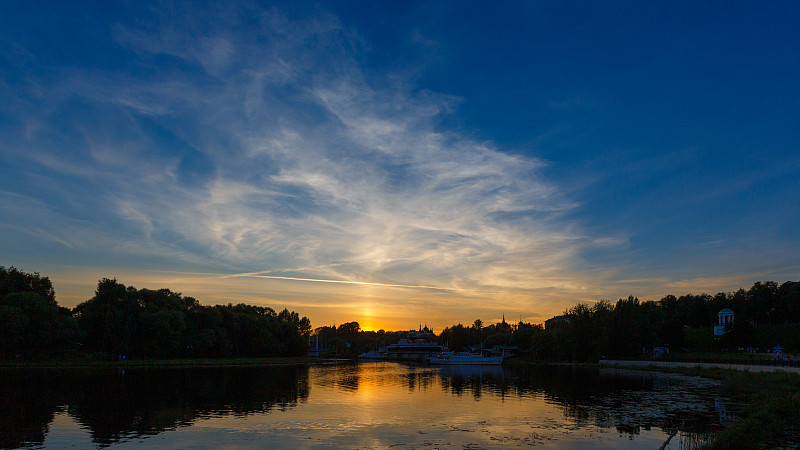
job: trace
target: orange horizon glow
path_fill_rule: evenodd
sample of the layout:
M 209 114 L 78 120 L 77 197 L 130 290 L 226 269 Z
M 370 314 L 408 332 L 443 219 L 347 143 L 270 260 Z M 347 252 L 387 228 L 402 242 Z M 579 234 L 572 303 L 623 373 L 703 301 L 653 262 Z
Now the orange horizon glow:
M 322 283 L 282 278 L 269 278 L 227 274 L 115 268 L 90 266 L 65 266 L 44 264 L 27 270 L 40 272 L 52 280 L 59 305 L 70 309 L 93 297 L 99 278 L 117 278 L 121 284 L 137 288 L 157 289 L 166 288 L 195 298 L 204 305 L 241 303 L 270 307 L 277 311 L 286 308 L 310 319 L 313 329 L 356 321 L 363 331 L 407 331 L 426 326 L 438 335 L 445 328 L 460 324 L 470 326 L 477 318 L 488 325 L 500 322 L 504 314 L 507 321 L 539 324 L 579 303 L 590 303 L 597 300 L 623 298 L 631 294 L 643 299 L 655 299 L 678 292 L 721 292 L 734 290 L 751 284 L 759 276 L 750 274 L 716 278 L 700 278 L 688 280 L 624 280 L 613 286 L 597 287 L 604 283 L 587 278 L 574 286 L 565 284 L 561 289 L 540 293 L 536 290 L 510 287 L 498 287 L 494 290 L 437 290 L 408 286 L 353 283 Z

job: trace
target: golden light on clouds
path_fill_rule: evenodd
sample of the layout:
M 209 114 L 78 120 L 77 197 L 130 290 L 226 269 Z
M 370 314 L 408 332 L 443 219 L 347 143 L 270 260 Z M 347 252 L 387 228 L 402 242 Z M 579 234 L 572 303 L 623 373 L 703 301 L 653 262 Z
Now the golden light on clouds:
M 53 280 L 59 304 L 71 308 L 93 296 L 99 278 L 114 278 L 128 286 L 152 289 L 167 288 L 198 299 L 202 304 L 244 303 L 270 307 L 278 311 L 287 308 L 311 319 L 313 327 L 337 325 L 355 320 L 365 331 L 414 329 L 426 324 L 437 332 L 456 323 L 471 324 L 476 318 L 488 323 L 499 322 L 504 314 L 507 320 L 540 323 L 579 302 L 591 302 L 603 299 L 612 301 L 632 295 L 645 299 L 658 299 L 667 294 L 686 294 L 692 285 L 705 286 L 705 290 L 697 293 L 715 293 L 748 285 L 748 276 L 711 278 L 678 281 L 666 279 L 622 280 L 616 283 L 607 283 L 588 274 L 565 275 L 548 280 L 533 280 L 526 285 L 502 287 L 498 286 L 447 289 L 427 286 L 267 275 L 262 273 L 240 274 L 209 273 L 78 266 L 44 266 L 36 269 Z
M 407 39 L 405 27 L 365 27 L 362 11 L 318 6 L 313 14 L 225 2 L 225 13 L 188 3 L 179 11 L 132 7 L 127 14 L 85 11 L 91 19 L 63 36 L 63 51 L 53 51 L 40 32 L 65 18 L 39 14 L 0 14 L 3 46 L 27 57 L 2 58 L 4 78 L 20 82 L 0 83 L 0 118 L 2 144 L 0 171 L 0 264 L 52 277 L 60 304 L 74 306 L 92 296 L 99 278 L 109 277 L 138 288 L 170 288 L 208 304 L 241 302 L 295 310 L 318 326 L 357 320 L 363 328 L 408 329 L 426 321 L 434 328 L 511 317 L 538 323 L 578 303 L 632 296 L 654 300 L 668 294 L 713 293 L 746 287 L 757 280 L 794 280 L 800 272 L 799 209 L 786 206 L 800 203 L 797 114 L 787 114 L 784 99 L 798 92 L 795 73 L 775 69 L 775 61 L 792 60 L 799 39 L 785 39 L 785 33 L 760 33 L 758 42 L 742 46 L 732 33 L 727 50 L 708 53 L 704 46 L 681 46 L 667 26 L 653 51 L 605 45 L 593 38 L 603 26 L 577 37 L 558 20 L 536 30 L 549 39 L 520 40 L 514 33 L 474 33 L 482 13 L 444 32 L 414 5 L 407 16 L 427 18 L 413 25 L 423 39 Z M 587 84 L 563 57 L 581 39 L 598 50 L 583 52 L 593 80 Z M 566 44 L 543 55 L 542 63 L 517 65 L 514 56 L 546 42 Z M 741 93 L 722 108 L 715 90 L 651 89 L 676 83 L 682 86 L 725 86 L 719 91 Z M 595 64 L 619 59 L 619 55 L 635 55 L 649 77 L 620 64 Z M 717 38 L 715 29 L 699 19 L 692 43 Z M 497 70 L 496 64 L 471 64 L 476 58 L 515 64 L 512 70 Z M 397 42 L 384 57 L 372 57 L 387 38 Z M 453 56 L 428 65 L 433 48 Z M 741 76 L 721 76 L 720 66 L 741 68 Z M 789 27 L 788 14 L 775 12 L 775 22 Z M 505 15 L 525 22 L 538 3 L 527 13 Z M 653 116 L 640 102 L 662 105 Z M 745 49 L 749 58 L 725 59 Z M 684 71 L 702 61 L 706 70 Z M 732 23 L 749 24 L 748 13 Z M 458 88 L 439 81 L 459 79 Z M 658 57 L 666 52 L 680 61 Z

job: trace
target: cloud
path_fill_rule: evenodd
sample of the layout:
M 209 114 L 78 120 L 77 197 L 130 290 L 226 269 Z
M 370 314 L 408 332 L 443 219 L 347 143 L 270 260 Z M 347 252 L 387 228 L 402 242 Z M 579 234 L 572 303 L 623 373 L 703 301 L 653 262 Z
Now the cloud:
M 76 248 L 110 249 L 108 256 L 123 264 L 171 266 L 188 272 L 196 268 L 216 274 L 256 273 L 261 282 L 306 284 L 311 280 L 359 285 L 349 289 L 380 289 L 380 297 L 357 294 L 387 308 L 401 301 L 409 307 L 452 308 L 455 301 L 468 303 L 474 310 L 497 307 L 485 304 L 489 298 L 518 309 L 587 291 L 587 281 L 573 269 L 583 249 L 625 244 L 621 239 L 588 236 L 565 216 L 577 205 L 541 174 L 548 161 L 504 151 L 493 144 L 441 126 L 441 119 L 457 110 L 460 99 L 428 91 L 416 91 L 410 81 L 376 74 L 361 67 L 369 43 L 324 12 L 305 20 L 291 20 L 276 10 L 240 12 L 234 8 L 202 13 L 191 9 L 178 12 L 182 20 L 144 21 L 144 29 L 117 23 L 110 28 L 120 51 L 130 52 L 130 71 L 84 71 L 60 67 L 63 78 L 44 88 L 52 91 L 50 123 L 29 128 L 27 146 L 36 150 L 24 157 L 45 168 L 51 220 L 68 226 L 48 230 L 51 240 Z M 67 209 L 55 206 L 76 185 L 84 186 L 68 203 L 84 203 Z M 53 150 L 49 143 L 67 141 L 67 150 Z M 332 304 L 342 304 L 329 289 L 326 296 Z M 54 121 L 64 118 L 68 127 L 60 129 Z M 296 295 L 283 288 L 284 299 Z M 310 302 L 294 297 L 294 305 Z
M 194 202 L 169 208 L 177 214 L 170 227 L 195 243 L 210 242 L 214 256 L 263 268 L 273 266 L 263 255 L 280 254 L 285 261 L 317 272 L 309 275 L 374 282 L 405 282 L 421 278 L 426 283 L 443 283 L 448 289 L 459 283 L 475 286 L 505 284 L 501 266 L 515 266 L 535 252 L 542 262 L 527 262 L 531 266 L 561 266 L 584 238 L 550 218 L 570 203 L 536 172 L 546 163 L 532 158 L 504 153 L 488 143 L 437 130 L 438 116 L 459 100 L 431 93 L 414 94 L 400 84 L 385 88 L 386 82 L 370 83 L 357 64 L 360 54 L 350 54 L 341 40 L 342 28 L 335 22 L 294 23 L 284 19 L 280 30 L 266 29 L 267 36 L 284 33 L 285 41 L 255 48 L 229 28 L 198 38 L 161 39 L 124 30 L 129 43 L 149 52 L 176 54 L 218 78 L 216 88 L 201 100 L 200 108 L 175 132 L 217 164 L 217 178 L 192 194 Z M 126 91 L 127 104 L 146 104 L 143 114 L 152 115 L 154 111 L 179 111 L 204 88 L 183 78 L 183 87 L 171 92 L 169 87 L 181 84 L 170 80 L 142 88 L 138 93 L 129 86 Z M 224 41 L 226 64 L 248 69 L 222 74 L 219 65 L 205 61 L 209 52 L 197 50 Z M 332 63 L 329 54 L 297 43 L 308 39 L 312 28 L 320 49 L 338 49 L 337 59 Z M 283 68 L 278 86 L 264 79 L 264 74 L 276 73 L 275 67 Z M 514 220 L 501 220 L 501 213 L 520 213 Z M 150 91 L 160 91 L 159 101 L 154 105 Z M 156 34 L 175 38 L 175 30 Z M 204 134 L 215 134 L 215 139 L 201 140 Z M 509 252 L 520 256 L 509 262 Z M 286 99 L 287 85 L 294 94 Z

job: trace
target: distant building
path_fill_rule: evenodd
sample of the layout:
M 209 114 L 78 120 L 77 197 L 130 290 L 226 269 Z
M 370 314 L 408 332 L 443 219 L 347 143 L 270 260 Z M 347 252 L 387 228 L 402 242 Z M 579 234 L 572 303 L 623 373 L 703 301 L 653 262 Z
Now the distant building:
M 408 337 L 411 339 L 415 339 L 433 337 L 435 336 L 434 332 L 425 325 L 424 328 L 421 324 L 418 330 L 408 330 Z
M 734 311 L 729 308 L 725 308 L 720 310 L 718 314 L 718 322 L 716 326 L 714 326 L 714 335 L 719 336 L 725 334 L 730 331 L 734 323 Z
M 569 319 L 567 315 L 559 315 L 545 321 L 544 326 L 545 324 L 545 330 L 551 329 L 562 324 L 569 323 Z
M 503 314 L 501 323 L 497 324 L 496 327 L 496 331 L 500 333 L 512 333 L 513 331 L 513 327 L 505 321 L 505 319 L 504 314 Z
M 385 360 L 415 361 L 422 361 L 434 354 L 446 350 L 438 344 L 429 342 L 423 339 L 400 339 L 398 343 L 389 345 L 386 350 L 385 356 Z

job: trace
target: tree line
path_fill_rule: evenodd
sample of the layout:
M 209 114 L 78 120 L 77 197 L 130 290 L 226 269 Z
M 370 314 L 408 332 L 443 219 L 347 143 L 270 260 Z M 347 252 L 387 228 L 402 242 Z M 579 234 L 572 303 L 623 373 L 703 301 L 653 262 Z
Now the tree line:
M 149 358 L 298 356 L 307 354 L 311 325 L 309 319 L 287 309 L 277 313 L 272 308 L 242 304 L 203 306 L 195 299 L 167 289 L 138 289 L 107 278 L 100 280 L 94 296 L 71 310 L 57 304 L 53 287 L 48 277 L 0 266 L 0 338 L 0 357 L 45 357 L 87 354 L 117 357 L 128 356 Z
M 791 351 L 800 351 L 800 327 L 793 326 L 800 323 L 800 282 L 788 281 L 780 285 L 772 281 L 762 282 L 758 281 L 748 290 L 741 289 L 727 293 L 674 296 L 668 295 L 659 300 L 640 301 L 637 297 L 631 296 L 613 303 L 603 299 L 593 304 L 579 303 L 568 309 L 548 326 L 527 323 L 509 324 L 504 322 L 484 327 L 479 319 L 469 326 L 458 324 L 444 329 L 439 337 L 441 343 L 448 342 L 451 349 L 459 349 L 478 343 L 488 346 L 502 344 L 516 346 L 537 359 L 563 361 L 595 361 L 602 357 L 630 358 L 640 356 L 658 346 L 669 347 L 672 351 L 697 350 L 688 339 L 693 330 L 705 329 L 699 336 L 718 350 L 734 350 L 745 347 L 781 344 Z M 713 338 L 710 328 L 716 324 L 718 312 L 726 307 L 735 311 L 735 321 L 728 334 Z M 759 335 L 766 335 L 770 339 L 759 339 Z M 759 330 L 773 331 L 759 334 Z
M 317 345 L 331 351 L 337 355 L 354 358 L 360 354 L 384 346 L 395 343 L 402 337 L 400 333 L 386 332 L 385 330 L 371 331 L 361 330 L 360 325 L 356 320 L 337 325 L 317 327 L 312 334 L 312 347 Z
M 99 281 L 94 297 L 71 309 L 59 306 L 55 299 L 55 291 L 48 277 L 0 266 L 0 358 L 75 355 L 87 354 L 155 358 L 193 357 L 249 357 L 306 355 L 312 330 L 309 319 L 286 309 L 278 313 L 271 308 L 244 304 L 203 306 L 195 299 L 167 289 L 137 289 L 107 278 Z M 749 289 L 725 293 L 675 296 L 668 295 L 659 300 L 641 300 L 632 296 L 612 303 L 603 299 L 593 304 L 579 303 L 565 311 L 563 316 L 546 327 L 539 324 L 503 322 L 487 325 L 478 319 L 468 326 L 458 324 L 445 328 L 436 339 L 456 351 L 472 345 L 512 345 L 538 359 L 560 361 L 591 361 L 603 357 L 637 357 L 657 346 L 695 350 L 694 331 L 713 327 L 720 309 L 730 308 L 737 314 L 733 328 L 722 337 L 699 335 L 717 349 L 735 349 L 759 344 L 759 331 L 770 327 L 769 339 L 793 351 L 800 351 L 800 282 L 788 281 L 782 284 L 758 281 Z M 403 334 L 382 331 L 361 331 L 358 322 L 348 322 L 337 326 L 316 328 L 313 333 L 323 347 L 332 348 L 335 353 L 350 356 L 396 342 Z
M 777 283 L 770 281 L 754 283 L 750 289 L 711 295 L 706 294 L 668 295 L 659 300 L 641 300 L 631 295 L 614 303 L 604 300 L 592 304 L 580 303 L 566 310 L 562 316 L 547 327 L 541 324 L 500 322 L 486 325 L 479 319 L 468 325 L 456 324 L 446 328 L 433 339 L 453 350 L 464 350 L 472 346 L 492 347 L 498 345 L 516 346 L 523 353 L 540 360 L 557 361 L 595 361 L 602 357 L 634 358 L 650 352 L 657 346 L 669 347 L 672 351 L 693 350 L 731 350 L 759 344 L 772 346 L 781 343 L 789 350 L 800 351 L 800 282 Z M 397 342 L 401 337 L 409 337 L 405 332 L 365 331 L 355 321 L 333 326 L 325 326 L 314 329 L 312 345 L 316 343 L 338 355 L 356 357 L 361 353 Z M 736 320 L 732 330 L 724 336 L 714 338 L 711 328 L 716 324 L 718 311 L 728 307 L 735 311 Z M 765 337 L 755 332 L 766 329 Z

